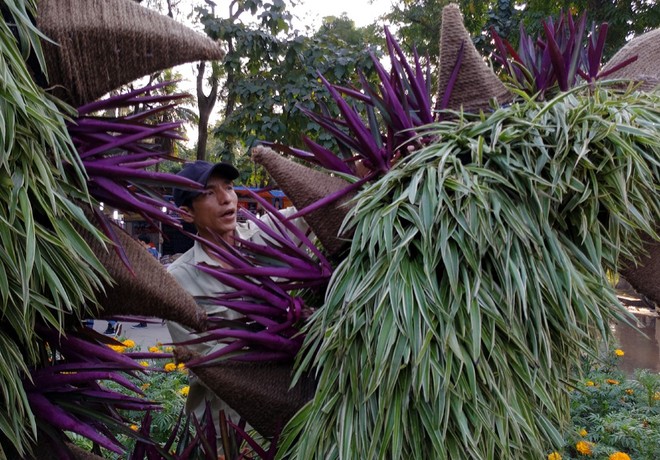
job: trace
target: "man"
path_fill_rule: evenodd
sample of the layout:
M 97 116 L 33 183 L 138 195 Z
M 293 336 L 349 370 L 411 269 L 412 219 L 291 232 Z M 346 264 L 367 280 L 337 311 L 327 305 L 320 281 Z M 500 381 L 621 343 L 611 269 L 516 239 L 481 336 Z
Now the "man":
M 235 167 L 227 163 L 212 164 L 204 161 L 198 161 L 186 164 L 178 175 L 195 181 L 205 186 L 203 191 L 173 189 L 173 200 L 182 212 L 181 217 L 185 222 L 195 224 L 198 235 L 209 241 L 223 240 L 230 244 L 234 244 L 234 237 L 238 236 L 243 239 L 263 243 L 261 232 L 255 224 L 249 221 L 245 223 L 237 223 L 238 200 L 233 181 L 239 177 L 239 172 Z M 196 268 L 200 262 L 210 266 L 230 268 L 211 254 L 201 242 L 195 241 L 194 245 L 167 268 L 169 272 L 183 288 L 187 290 L 210 315 L 235 320 L 243 315 L 215 304 L 209 298 L 232 289 L 211 276 Z M 228 417 L 236 424 L 241 417 L 193 375 L 190 375 L 190 388 L 186 405 L 187 412 L 192 412 L 201 420 L 208 399 L 216 422 L 219 410 L 223 409 Z M 168 326 L 173 342 L 183 342 L 198 337 L 194 332 L 174 322 L 168 322 Z M 223 346 L 223 343 L 204 343 L 186 346 L 201 354 L 207 354 Z M 308 228 L 302 219 L 297 219 L 296 225 L 304 231 Z M 295 212 L 295 208 L 288 208 L 281 213 L 288 216 Z M 265 216 L 260 219 L 272 227 L 272 222 L 269 216 Z

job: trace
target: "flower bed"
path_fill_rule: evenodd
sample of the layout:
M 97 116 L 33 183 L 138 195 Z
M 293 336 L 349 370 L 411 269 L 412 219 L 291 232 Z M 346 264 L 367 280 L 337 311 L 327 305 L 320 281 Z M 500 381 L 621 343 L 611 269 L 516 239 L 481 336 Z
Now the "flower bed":
M 601 360 L 585 359 L 581 370 L 583 377 L 575 388 L 571 388 L 571 422 L 564 434 L 565 444 L 560 452 L 551 452 L 548 456 L 548 460 L 584 459 L 589 458 L 615 460 L 635 460 L 660 458 L 660 374 L 655 374 L 647 370 L 637 370 L 631 379 L 617 367 L 617 360 L 624 356 L 625 350 L 616 349 Z

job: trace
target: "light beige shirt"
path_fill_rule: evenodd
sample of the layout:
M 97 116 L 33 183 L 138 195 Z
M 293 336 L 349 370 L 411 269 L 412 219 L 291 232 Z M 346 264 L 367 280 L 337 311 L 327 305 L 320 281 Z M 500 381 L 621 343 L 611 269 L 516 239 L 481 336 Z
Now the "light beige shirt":
M 241 314 L 203 298 L 214 297 L 221 293 L 229 292 L 233 289 L 210 275 L 198 269 L 196 265 L 203 263 L 213 267 L 220 267 L 219 262 L 209 256 L 203 248 L 202 244 L 196 241 L 192 247 L 168 267 L 168 271 L 186 291 L 190 293 L 201 307 L 210 315 L 231 319 L 241 318 Z M 231 419 L 234 423 L 238 423 L 240 417 L 233 409 L 208 388 L 194 375 L 190 374 L 190 388 L 186 404 L 187 412 L 194 412 L 200 421 L 206 406 L 205 400 L 209 401 L 216 423 L 219 410 L 224 410 L 227 417 Z M 264 234 L 252 221 L 237 224 L 237 233 L 240 238 L 264 245 Z M 173 343 L 179 343 L 199 337 L 194 331 L 175 322 L 169 321 L 167 324 Z M 200 354 L 206 355 L 226 345 L 218 342 L 207 342 L 202 344 L 186 345 L 186 347 Z M 309 230 L 304 220 L 300 218 L 293 221 L 297 228 L 304 232 Z M 267 214 L 259 218 L 271 228 L 275 225 L 270 216 Z M 291 207 L 280 211 L 284 216 L 289 216 L 296 212 L 295 208 Z

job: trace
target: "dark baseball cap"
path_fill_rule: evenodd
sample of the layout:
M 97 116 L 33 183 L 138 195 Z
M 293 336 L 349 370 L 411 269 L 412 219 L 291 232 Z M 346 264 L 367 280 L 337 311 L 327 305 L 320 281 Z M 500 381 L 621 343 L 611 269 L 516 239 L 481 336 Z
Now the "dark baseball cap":
M 231 164 L 222 162 L 213 164 L 205 161 L 197 160 L 197 161 L 185 164 L 183 168 L 177 175 L 194 181 L 206 186 L 208 180 L 212 175 L 216 175 L 232 181 L 239 177 L 239 171 Z M 173 188 L 173 198 L 176 206 L 181 206 L 188 203 L 202 192 L 199 191 L 182 189 L 178 188 Z

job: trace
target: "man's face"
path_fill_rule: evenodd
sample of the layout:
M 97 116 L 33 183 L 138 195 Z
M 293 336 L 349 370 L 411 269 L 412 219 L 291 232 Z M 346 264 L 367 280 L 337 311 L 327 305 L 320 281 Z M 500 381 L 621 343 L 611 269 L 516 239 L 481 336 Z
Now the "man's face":
M 210 240 L 219 237 L 226 239 L 233 236 L 237 223 L 237 207 L 238 199 L 232 181 L 218 176 L 211 176 L 207 182 L 207 186 L 203 192 L 193 199 L 190 207 L 181 207 L 191 215 L 185 220 L 194 224 L 200 236 Z

